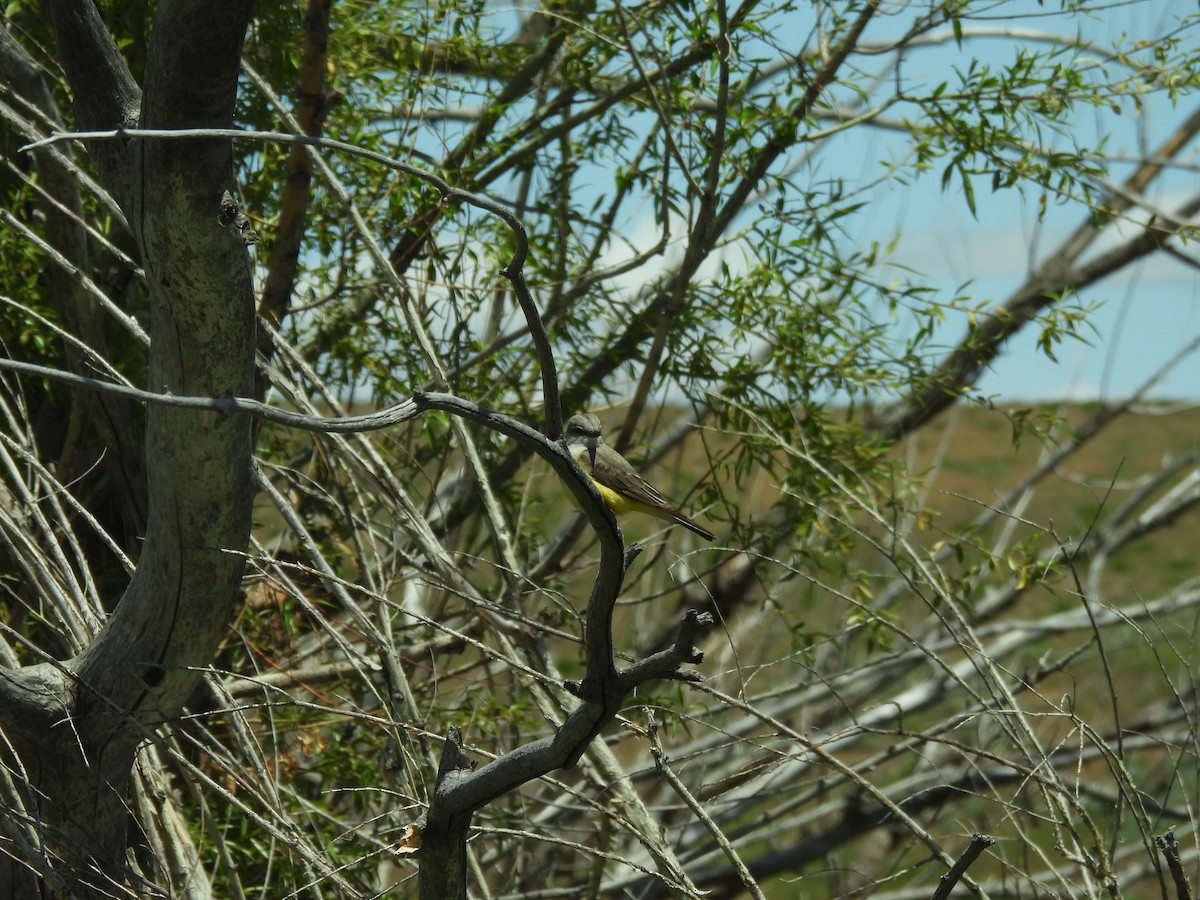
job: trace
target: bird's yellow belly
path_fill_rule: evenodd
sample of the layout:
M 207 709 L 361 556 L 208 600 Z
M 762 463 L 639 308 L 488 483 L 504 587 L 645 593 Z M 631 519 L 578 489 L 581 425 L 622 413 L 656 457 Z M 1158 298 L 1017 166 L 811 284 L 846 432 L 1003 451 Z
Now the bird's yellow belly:
M 593 483 L 597 488 L 605 502 L 616 515 L 622 515 L 626 513 L 637 513 L 646 514 L 667 521 L 673 521 L 674 517 L 658 508 L 631 498 L 616 492 L 593 479 Z
M 614 513 L 619 515 L 628 512 L 645 511 L 645 505 L 632 500 L 593 480 L 595 485 L 605 502 Z
M 667 518 L 654 508 L 620 494 L 592 479 L 592 483 L 597 489 L 607 506 L 617 515 L 633 512 L 648 514 L 660 518 Z M 579 505 L 571 491 L 567 490 L 564 485 L 564 492 L 572 505 L 578 508 Z

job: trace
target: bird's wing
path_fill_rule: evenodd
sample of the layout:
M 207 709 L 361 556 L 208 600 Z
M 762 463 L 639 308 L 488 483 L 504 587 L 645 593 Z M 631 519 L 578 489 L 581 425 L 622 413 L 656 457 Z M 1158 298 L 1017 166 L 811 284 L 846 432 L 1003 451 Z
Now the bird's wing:
M 662 494 L 635 472 L 622 457 L 616 456 L 617 463 L 610 454 L 599 454 L 593 469 L 593 476 L 596 480 L 614 491 L 640 503 L 672 512 L 677 512 L 666 500 Z

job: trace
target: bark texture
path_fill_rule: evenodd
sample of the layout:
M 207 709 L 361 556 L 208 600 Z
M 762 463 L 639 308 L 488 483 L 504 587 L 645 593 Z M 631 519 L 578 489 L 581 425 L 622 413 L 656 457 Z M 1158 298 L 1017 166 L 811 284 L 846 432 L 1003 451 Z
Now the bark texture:
M 102 629 L 74 659 L 0 672 L 0 720 L 7 764 L 24 775 L 24 815 L 12 811 L 1 824 L 25 858 L 0 862 L 0 897 L 117 895 L 131 880 L 126 868 L 126 789 L 136 749 L 151 729 L 177 716 L 230 623 L 248 539 L 252 496 L 250 426 L 244 417 L 156 408 L 148 409 L 144 459 L 148 506 L 146 531 L 136 572 Z M 126 215 L 146 273 L 151 307 L 151 343 L 147 386 L 155 392 L 194 395 L 247 395 L 253 387 L 254 303 L 248 253 L 235 231 L 217 222 L 223 192 L 233 190 L 231 145 L 222 139 L 95 141 L 89 148 L 101 176 Z M 252 3 L 163 2 L 157 7 L 143 89 L 139 89 L 90 0 L 47 0 L 42 7 L 53 27 L 75 106 L 75 127 L 87 129 L 228 127 L 232 123 L 238 66 Z

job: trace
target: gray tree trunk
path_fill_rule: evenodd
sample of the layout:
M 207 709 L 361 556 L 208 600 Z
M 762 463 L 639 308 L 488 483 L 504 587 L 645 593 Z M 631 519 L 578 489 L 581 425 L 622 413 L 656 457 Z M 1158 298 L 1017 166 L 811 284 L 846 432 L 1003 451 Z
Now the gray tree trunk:
M 249 534 L 252 498 L 250 422 L 245 418 L 156 407 L 148 409 L 144 451 L 149 517 L 136 572 L 100 633 L 74 659 L 0 671 L 0 754 L 9 773 L 1 787 L 6 807 L 0 819 L 9 854 L 0 858 L 0 897 L 122 895 L 115 886 L 128 884 L 126 790 L 136 749 L 151 729 L 176 717 L 212 657 L 233 613 Z M 247 252 L 235 229 L 218 223 L 222 193 L 232 189 L 232 151 L 227 139 L 112 140 L 89 143 L 89 153 L 129 222 L 145 270 L 151 305 L 151 344 L 147 387 L 155 392 L 203 396 L 252 392 L 255 323 L 251 274 Z M 163 0 L 156 12 L 142 91 L 135 83 L 90 0 L 45 0 L 42 7 L 56 34 L 60 59 L 75 99 L 75 126 L 80 129 L 229 127 L 232 119 L 241 48 L 252 4 L 247 0 L 214 5 L 206 0 Z

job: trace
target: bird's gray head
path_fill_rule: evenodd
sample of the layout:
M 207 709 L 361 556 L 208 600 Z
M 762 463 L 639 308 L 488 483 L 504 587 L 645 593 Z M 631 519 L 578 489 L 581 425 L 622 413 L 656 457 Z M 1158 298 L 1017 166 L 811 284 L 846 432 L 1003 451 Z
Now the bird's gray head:
M 587 413 L 582 413 L 571 416 L 568 421 L 565 433 L 568 443 L 592 442 L 601 439 L 601 424 L 599 419 L 595 414 Z
M 567 447 L 582 447 L 587 450 L 591 463 L 594 464 L 597 446 L 602 442 L 600 420 L 595 414 L 587 413 L 582 413 L 571 416 L 568 421 L 565 433 Z

